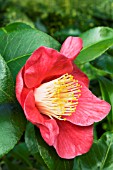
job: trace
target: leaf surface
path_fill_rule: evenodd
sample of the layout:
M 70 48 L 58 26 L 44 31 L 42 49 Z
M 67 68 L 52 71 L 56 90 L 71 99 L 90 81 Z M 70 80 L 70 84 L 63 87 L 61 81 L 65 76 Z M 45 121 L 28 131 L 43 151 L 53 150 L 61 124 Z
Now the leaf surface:
M 113 45 L 113 29 L 106 27 L 98 27 L 91 29 L 82 34 L 81 33 L 81 37 L 83 40 L 83 48 L 81 52 L 78 56 L 76 60 L 74 61 L 78 64 L 81 64 L 86 62 L 91 61 L 103 54 L 105 51 Z

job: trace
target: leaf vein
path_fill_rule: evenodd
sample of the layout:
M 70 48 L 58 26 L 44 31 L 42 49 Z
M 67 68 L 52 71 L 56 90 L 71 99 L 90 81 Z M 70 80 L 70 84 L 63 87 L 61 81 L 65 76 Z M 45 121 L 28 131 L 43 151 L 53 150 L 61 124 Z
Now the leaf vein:
M 102 163 L 100 167 L 100 170 L 103 170 L 104 165 L 106 160 L 111 146 L 111 141 L 106 152 L 106 154 L 103 160 L 102 159 Z
M 11 101 L 15 100 L 3 90 L 0 88 L 0 91 L 6 95 Z
M 17 61 L 16 60 L 24 57 L 27 56 L 31 55 L 33 53 L 28 53 L 30 54 L 26 54 L 22 56 L 16 57 L 6 62 L 7 64 L 13 61 Z

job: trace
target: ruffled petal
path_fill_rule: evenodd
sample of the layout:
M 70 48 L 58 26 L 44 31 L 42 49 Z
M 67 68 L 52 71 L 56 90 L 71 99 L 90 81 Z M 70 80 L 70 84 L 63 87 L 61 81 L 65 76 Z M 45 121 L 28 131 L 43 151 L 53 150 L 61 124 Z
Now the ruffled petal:
M 59 128 L 57 124 L 55 119 L 49 119 L 49 117 L 44 116 L 46 115 L 40 114 L 40 113 L 35 105 L 35 101 L 32 89 L 28 94 L 25 100 L 24 107 L 24 111 L 27 119 L 39 128 L 40 128 L 40 129 L 42 136 L 46 142 L 50 145 L 53 145 L 54 141 L 56 138 L 59 132 Z
M 24 66 L 19 72 L 16 78 L 16 96 L 19 102 L 22 107 L 24 106 L 24 102 L 26 97 L 30 90 L 31 89 L 26 88 L 24 82 L 23 78 Z
M 19 72 L 16 78 L 16 96 L 18 100 L 20 103 L 21 105 L 21 94 L 24 87 L 23 77 L 22 73 L 24 68 L 22 68 Z
M 71 61 L 61 54 L 55 50 L 50 48 L 45 47 L 41 46 L 43 47 L 38 48 L 27 61 L 25 65 L 25 69 L 24 78 L 25 83 L 28 88 L 31 88 L 39 86 L 41 82 L 50 77 L 57 76 L 59 76 L 63 74 L 72 72 L 72 68 L 73 69 Z
M 84 83 L 86 86 L 87 88 L 89 85 L 89 80 L 86 74 L 84 73 L 73 63 L 73 70 L 71 74 L 73 75 L 75 79 L 80 81 Z
M 44 122 L 44 125 L 39 125 L 40 131 L 43 138 L 48 145 L 52 146 L 54 144 L 55 138 L 56 140 L 58 133 L 59 135 L 59 127 L 57 125 L 55 120 L 53 119 L 49 119 L 49 120 Z
M 67 38 L 64 42 L 61 48 L 60 53 L 61 53 L 68 58 L 72 60 L 74 60 L 80 52 L 83 46 L 83 43 L 81 38 L 77 37 L 71 37 L 71 36 Z
M 83 127 L 72 124 L 70 122 L 64 121 L 58 121 L 59 129 L 59 134 L 56 139 L 54 145 L 55 148 L 59 156 L 62 158 L 70 159 L 75 157 L 75 156 L 83 154 L 89 151 L 90 148 L 93 142 L 93 126 L 91 126 Z
M 110 104 L 105 101 L 98 98 L 94 95 L 93 96 L 92 92 L 81 82 L 78 83 L 82 85 L 81 92 L 81 96 L 79 98 L 75 113 L 71 113 L 73 114 L 70 116 L 66 116 L 67 121 L 69 121 L 74 124 L 84 126 L 88 126 L 105 118 L 109 112 L 111 107 L 110 108 Z

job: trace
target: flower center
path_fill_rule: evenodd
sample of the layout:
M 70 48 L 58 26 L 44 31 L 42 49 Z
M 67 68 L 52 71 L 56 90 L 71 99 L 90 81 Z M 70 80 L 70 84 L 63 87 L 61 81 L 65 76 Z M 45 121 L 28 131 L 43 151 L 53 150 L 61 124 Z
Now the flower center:
M 52 118 L 54 117 L 60 120 L 66 120 L 66 118 L 62 118 L 62 116 L 68 116 L 72 115 L 73 111 L 74 113 L 78 104 L 78 100 L 81 94 L 81 90 L 80 90 L 82 86 L 78 83 L 78 80 L 75 80 L 73 76 L 66 73 L 62 76 L 56 79 L 49 82 L 43 84 L 34 90 L 34 94 L 36 105 L 38 109 L 41 113 L 46 115 Z

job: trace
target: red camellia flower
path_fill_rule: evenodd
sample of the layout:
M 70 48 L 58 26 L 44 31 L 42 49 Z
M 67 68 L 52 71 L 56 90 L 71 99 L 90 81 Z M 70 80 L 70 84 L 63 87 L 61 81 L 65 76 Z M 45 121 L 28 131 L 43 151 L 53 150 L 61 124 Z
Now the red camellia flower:
M 23 67 L 20 71 L 17 76 L 16 83 L 16 96 L 24 111 L 26 118 L 40 129 L 41 135 L 48 145 L 53 146 L 56 150 L 59 156 L 63 158 L 69 159 L 82 154 L 88 152 L 93 142 L 93 124 L 103 119 L 107 115 L 110 110 L 110 105 L 106 102 L 94 96 L 88 88 L 89 81 L 86 75 L 75 65 L 73 61 L 79 53 L 82 47 L 82 40 L 77 37 L 68 37 L 63 44 L 59 53 L 54 49 L 42 46 L 35 50 L 31 56 Z

